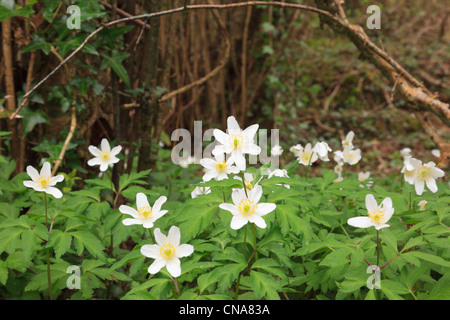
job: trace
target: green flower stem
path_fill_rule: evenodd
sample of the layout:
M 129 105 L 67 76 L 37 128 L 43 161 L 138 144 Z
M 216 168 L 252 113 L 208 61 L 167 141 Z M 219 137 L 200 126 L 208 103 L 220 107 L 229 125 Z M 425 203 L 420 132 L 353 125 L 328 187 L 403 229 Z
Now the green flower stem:
M 377 256 L 377 261 L 376 266 L 379 266 L 380 254 L 379 238 L 379 230 L 377 230 L 377 240 L 376 244 Z
M 49 300 L 53 300 L 52 293 L 51 276 L 50 265 L 50 261 L 49 250 L 47 246 L 46 248 L 46 252 L 47 272 L 48 287 L 49 293 Z M 44 195 L 45 213 L 45 225 L 48 230 L 48 215 L 47 198 L 46 194 L 44 191 Z
M 181 295 L 181 292 L 180 287 L 178 282 L 178 278 L 172 278 L 172 282 L 174 283 L 176 290 L 177 295 L 178 293 L 178 297 L 182 296 Z
M 314 152 L 312 152 L 310 158 L 308 162 L 308 165 L 306 167 L 305 177 L 305 181 L 308 181 L 308 177 L 311 164 L 311 161 L 314 154 Z
M 253 222 L 252 225 L 253 241 L 254 250 L 255 254 L 255 258 L 256 262 L 258 260 L 258 256 L 256 240 L 256 226 Z

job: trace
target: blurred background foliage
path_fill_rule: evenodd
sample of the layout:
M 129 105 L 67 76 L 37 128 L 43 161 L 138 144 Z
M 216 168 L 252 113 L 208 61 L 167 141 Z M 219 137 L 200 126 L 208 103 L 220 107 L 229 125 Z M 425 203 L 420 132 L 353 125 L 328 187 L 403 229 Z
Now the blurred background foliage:
M 70 61 L 33 94 L 17 120 L 11 122 L 5 118 L 19 105 L 24 94 L 52 70 L 102 24 L 118 18 L 182 6 L 184 1 L 176 0 L 154 1 L 130 0 L 93 1 L 25 0 L 15 1 L 1 0 L 0 17 L 3 31 L 8 20 L 10 25 L 13 79 L 9 79 L 4 53 L 0 70 L 0 123 L 2 154 L 10 157 L 17 162 L 16 172 L 21 172 L 28 164 L 37 165 L 38 159 L 57 160 L 69 133 L 72 118 L 76 117 L 75 130 L 64 155 L 63 165 L 69 171 L 75 169 L 87 176 L 91 173 L 84 160 L 88 159 L 87 145 L 98 145 L 103 137 L 125 146 L 130 160 L 117 166 L 114 173 L 116 178 L 127 168 L 131 169 L 133 156 L 140 154 L 139 169 L 154 168 L 160 141 L 169 150 L 175 142 L 170 141 L 171 132 L 178 127 L 193 131 L 194 120 L 203 120 L 203 130 L 215 127 L 225 127 L 228 115 L 235 115 L 244 127 L 251 123 L 259 123 L 262 128 L 280 128 L 280 145 L 286 150 L 292 145 L 322 139 L 336 147 L 348 131 L 353 130 L 358 138 L 365 160 L 363 169 L 372 171 L 376 176 L 399 171 L 401 166 L 400 148 L 407 147 L 413 148 L 413 155 L 424 160 L 434 160 L 430 151 L 436 147 L 412 113 L 401 108 L 406 104 L 379 71 L 369 63 L 359 59 L 357 48 L 345 37 L 334 33 L 328 26 L 322 25 L 316 14 L 286 8 L 256 6 L 217 11 L 195 10 L 169 15 L 156 19 L 128 22 L 101 31 Z M 347 0 L 344 7 L 349 20 L 360 25 L 376 44 L 384 49 L 445 102 L 449 102 L 450 90 L 449 9 L 444 1 L 363 1 Z M 376 3 L 381 9 L 381 30 L 366 29 L 367 7 Z M 66 22 L 70 15 L 66 9 L 72 3 L 81 8 L 81 29 L 67 29 Z M 154 103 L 154 98 L 166 95 L 197 81 L 203 77 L 209 79 L 160 103 Z M 8 104 L 7 84 L 12 80 L 16 102 Z M 448 138 L 448 127 L 440 127 L 441 134 Z M 291 1 L 313 6 L 315 1 Z M 219 2 L 190 0 L 190 4 Z M 293 159 L 293 155 L 285 152 L 286 163 Z M 2 53 L 8 46 L 3 43 Z M 216 67 L 220 70 L 211 76 Z M 219 3 L 233 3 L 228 0 Z

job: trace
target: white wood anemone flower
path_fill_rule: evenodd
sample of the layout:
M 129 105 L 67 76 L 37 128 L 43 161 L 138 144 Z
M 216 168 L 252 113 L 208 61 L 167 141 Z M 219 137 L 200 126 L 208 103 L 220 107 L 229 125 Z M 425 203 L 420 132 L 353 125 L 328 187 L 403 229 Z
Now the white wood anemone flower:
M 422 163 L 419 159 L 418 161 L 411 162 L 414 168 L 415 172 L 414 184 L 417 195 L 421 195 L 424 191 L 425 184 L 431 192 L 435 193 L 439 190 L 436 183 L 436 179 L 444 176 L 446 172 L 436 167 L 436 164 L 432 161 L 422 165 Z
M 215 159 L 208 158 L 204 158 L 200 160 L 200 164 L 204 167 L 206 171 L 202 178 L 205 182 L 209 181 L 214 178 L 215 180 L 219 181 L 224 179 L 228 179 L 228 174 L 236 174 L 240 172 L 239 168 L 233 165 L 233 159 L 229 158 L 226 162 L 224 154 L 213 155 Z
M 358 163 L 361 159 L 362 158 L 360 149 L 353 149 L 349 147 L 345 147 L 342 154 L 343 158 L 343 162 L 347 163 L 350 165 L 354 165 Z
M 283 151 L 282 147 L 279 145 L 274 145 L 271 149 L 271 155 L 274 156 L 278 156 L 282 155 Z
M 295 155 L 294 156 L 298 158 L 303 150 L 304 149 L 302 145 L 300 144 L 296 144 L 298 145 L 291 146 L 289 150 L 291 152 Z
M 326 142 L 322 141 L 323 142 L 317 142 L 314 147 L 313 150 L 318 156 L 320 160 L 325 161 L 330 161 L 328 157 L 328 153 L 332 151 L 332 150 Z
M 408 183 L 414 186 L 416 174 L 416 168 L 421 166 L 422 165 L 421 161 L 414 158 L 409 157 L 404 159 L 404 164 L 400 172 L 404 174 L 404 180 Z
M 42 167 L 40 173 L 32 166 L 27 166 L 26 170 L 28 174 L 32 180 L 24 181 L 23 183 L 26 187 L 34 189 L 35 191 L 44 192 L 53 196 L 56 198 L 61 198 L 63 194 L 58 188 L 54 187 L 56 183 L 64 181 L 64 176 L 60 175 L 52 176 L 51 170 L 51 166 L 49 162 L 45 162 Z
M 343 148 L 344 148 L 348 147 L 353 148 L 353 139 L 355 135 L 353 131 L 349 131 L 351 132 L 348 132 L 345 138 L 342 142 L 342 144 Z
M 315 152 L 310 143 L 307 143 L 305 147 L 302 151 L 298 152 L 298 156 L 297 160 L 302 164 L 306 166 L 308 166 L 315 162 L 318 158 L 318 154 Z
M 115 156 L 119 154 L 122 149 L 121 145 L 115 146 L 112 150 L 109 143 L 107 139 L 103 138 L 101 142 L 101 150 L 91 144 L 88 149 L 94 157 L 86 163 L 90 166 L 100 165 L 100 171 L 105 172 L 111 165 L 111 167 L 116 163 L 121 160 Z
M 270 173 L 268 177 L 269 180 L 272 177 L 278 177 L 289 178 L 288 174 L 286 169 L 276 169 Z M 290 189 L 290 186 L 285 184 L 286 185 L 278 184 L 276 185 L 283 186 L 288 189 Z
M 220 204 L 219 207 L 224 210 L 228 211 L 233 215 L 230 226 L 232 229 L 237 230 L 241 228 L 245 225 L 250 222 L 261 228 L 266 228 L 267 225 L 265 221 L 262 217 L 276 209 L 276 205 L 272 203 L 258 203 L 262 195 L 262 187 L 258 185 L 248 192 L 248 199 L 243 188 L 241 189 L 233 189 L 232 194 L 232 200 L 234 204 L 224 203 Z
M 137 193 L 136 198 L 136 202 L 137 210 L 129 206 L 125 205 L 120 205 L 119 210 L 121 213 L 130 215 L 133 218 L 126 218 L 121 222 L 126 226 L 139 224 L 146 228 L 152 228 L 155 221 L 164 215 L 169 211 L 167 210 L 161 210 L 161 206 L 167 201 L 167 197 L 163 196 L 159 197 L 154 204 L 152 208 L 148 201 L 147 196 L 143 193 Z
M 253 183 L 254 181 L 254 175 L 250 173 L 244 173 L 244 181 L 243 186 L 245 183 L 245 185 L 247 192 L 248 192 L 254 188 L 257 184 L 260 181 Z M 242 177 L 238 176 L 234 176 L 234 179 L 238 180 L 242 182 Z
M 368 212 L 368 217 L 356 217 L 348 219 L 347 223 L 352 226 L 360 228 L 368 228 L 374 226 L 377 231 L 383 228 L 389 227 L 391 225 L 386 224 L 394 213 L 394 209 L 392 206 L 392 200 L 388 197 L 384 199 L 380 205 L 378 205 L 376 200 L 372 194 L 367 194 L 365 200 L 366 207 Z
M 227 120 L 227 133 L 224 132 L 218 129 L 214 129 L 213 134 L 215 138 L 219 143 L 212 151 L 213 155 L 224 154 L 230 154 L 230 158 L 242 172 L 246 169 L 246 163 L 245 154 L 255 155 L 259 155 L 261 151 L 260 147 L 254 143 L 255 136 L 259 127 L 258 124 L 251 125 L 244 130 L 242 130 L 234 117 L 230 116 Z
M 155 240 L 157 244 L 149 245 L 143 245 L 140 250 L 143 255 L 156 260 L 149 266 L 148 271 L 151 274 L 157 274 L 164 266 L 173 278 L 181 276 L 181 264 L 179 259 L 191 255 L 194 251 L 194 246 L 187 244 L 180 244 L 180 230 L 177 226 L 172 226 L 169 231 L 167 236 L 162 234 L 159 228 L 156 228 L 154 232 Z
M 196 186 L 192 192 L 191 193 L 191 198 L 195 198 L 201 195 L 203 195 L 211 193 L 211 189 L 210 187 L 206 187 Z

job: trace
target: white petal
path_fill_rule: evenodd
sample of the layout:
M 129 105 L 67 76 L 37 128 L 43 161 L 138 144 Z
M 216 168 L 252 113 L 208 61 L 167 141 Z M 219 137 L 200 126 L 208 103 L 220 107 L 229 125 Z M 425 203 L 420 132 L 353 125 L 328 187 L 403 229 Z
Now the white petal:
M 39 174 L 37 170 L 33 167 L 31 166 L 27 166 L 26 170 L 28 174 L 33 181 L 35 181 L 39 178 Z
M 249 221 L 253 223 L 260 228 L 266 228 L 267 226 L 267 225 L 264 219 L 261 217 L 254 214 L 250 216 L 249 217 Z
M 230 130 L 241 130 L 239 125 L 236 120 L 234 116 L 229 116 L 227 119 L 227 128 L 230 133 Z
M 226 203 L 223 203 L 219 205 L 219 209 L 220 208 L 222 209 L 230 212 L 234 215 L 238 214 L 238 211 L 235 205 L 230 204 Z
M 382 229 L 383 228 L 389 227 L 391 226 L 387 224 L 383 224 L 381 225 L 375 225 L 375 229 L 378 230 Z
M 100 171 L 104 172 L 105 171 L 108 169 L 108 164 L 104 163 L 101 163 L 100 167 Z
M 149 229 L 153 227 L 153 225 L 154 225 L 152 220 L 148 220 L 143 223 L 143 228 Z
M 255 202 L 255 204 L 258 203 L 262 195 L 262 187 L 259 185 L 255 185 L 249 193 L 248 195 L 250 200 Z
M 52 186 L 57 185 L 55 184 L 63 181 L 64 181 L 64 176 L 62 175 L 56 175 L 58 176 L 51 177 L 49 181 L 49 185 Z
M 352 226 L 360 228 L 367 228 L 373 225 L 368 217 L 356 217 L 348 219 L 347 223 Z
M 37 191 L 44 191 L 39 184 L 33 181 L 29 180 L 28 181 L 24 181 L 23 183 L 26 187 L 31 188 Z
M 161 246 L 167 244 L 167 237 L 161 233 L 160 229 L 158 228 L 157 227 L 154 231 L 154 234 L 155 240 L 157 243 L 157 244 Z
M 238 205 L 242 199 L 246 198 L 246 195 L 244 190 L 243 188 L 241 189 L 233 189 L 232 194 L 231 193 L 232 200 L 235 205 Z
M 244 225 L 248 223 L 248 219 L 243 217 L 242 215 L 234 215 L 232 218 L 230 225 L 231 228 L 235 230 L 237 230 L 244 226 Z
M 389 197 L 388 197 L 384 199 L 380 205 L 383 209 L 383 211 L 387 211 L 391 209 L 392 209 L 393 205 L 392 203 L 392 199 Z
M 93 158 L 89 160 L 88 160 L 87 164 L 90 166 L 100 165 L 102 164 L 102 160 L 101 162 L 100 158 Z
M 254 213 L 260 216 L 263 216 L 275 210 L 276 209 L 276 205 L 272 203 L 260 203 L 259 205 L 258 203 L 258 207 Z
M 258 145 L 254 144 L 249 145 L 246 149 L 245 152 L 246 153 L 253 155 L 259 155 L 261 153 L 261 149 Z
M 435 179 L 431 178 L 430 177 L 427 181 L 426 179 L 426 184 L 430 191 L 434 193 L 435 193 L 439 190 L 438 189 Z
M 176 226 L 172 226 L 169 230 L 167 238 L 168 243 L 172 244 L 174 247 L 178 247 L 180 243 L 181 234 L 180 233 L 180 229 Z
M 207 169 L 211 170 L 215 170 L 215 166 L 217 162 L 210 158 L 204 158 L 200 160 L 200 164 Z
M 253 139 L 258 130 L 259 126 L 257 123 L 246 128 L 242 133 L 242 135 L 246 137 L 249 141 L 253 141 Z
M 54 196 L 54 197 L 59 199 L 60 198 L 63 196 L 62 192 L 58 189 L 54 187 L 47 187 L 45 191 L 48 194 L 50 194 Z
M 435 166 L 432 170 L 433 177 L 435 178 L 439 178 L 444 176 L 445 174 L 446 173 L 442 170 L 436 167 Z
M 88 149 L 92 155 L 94 155 L 96 157 L 100 157 L 101 153 L 101 149 L 100 151 L 97 147 L 90 145 L 88 148 Z
M 416 180 L 415 183 L 415 190 L 417 195 L 422 195 L 422 194 L 424 191 L 424 185 L 425 185 L 423 180 Z
M 245 171 L 246 167 L 246 160 L 244 156 L 241 152 L 233 151 L 232 154 L 233 159 L 236 165 L 241 171 Z
M 188 244 L 182 244 L 177 248 L 175 252 L 176 258 L 180 258 L 189 256 L 190 255 L 194 252 L 194 248 L 192 245 Z
M 136 205 L 138 210 L 142 208 L 143 207 L 150 207 L 147 197 L 144 193 L 140 192 L 136 194 Z
M 167 201 L 167 197 L 165 196 L 160 196 L 155 202 L 152 208 L 153 213 L 161 211 L 160 210 L 162 205 Z
M 180 276 L 181 274 L 180 260 L 178 258 L 174 258 L 167 261 L 166 264 L 167 271 L 171 274 L 171 276 L 175 278 Z
M 112 149 L 110 153 L 111 157 L 113 157 L 120 153 L 121 149 L 122 151 L 122 146 L 118 145 L 119 146 L 116 146 Z
M 219 143 L 224 145 L 227 144 L 229 137 L 229 135 L 228 135 L 221 130 L 217 129 L 214 129 L 213 132 L 213 134 L 215 138 Z
M 378 209 L 378 205 L 376 200 L 374 196 L 371 194 L 367 194 L 365 200 L 366 207 L 368 212 L 372 212 L 377 209 Z
M 133 218 L 138 219 L 139 219 L 139 215 L 137 211 L 133 208 L 129 206 L 125 205 L 121 205 L 119 208 L 119 210 L 121 213 L 131 215 Z
M 122 223 L 127 226 L 131 225 L 142 224 L 142 221 L 139 219 L 127 218 L 123 220 Z
M 140 250 L 141 254 L 147 257 L 155 259 L 161 258 L 160 252 L 160 248 L 158 245 L 152 244 L 154 245 L 143 245 Z
M 105 138 L 103 138 L 101 142 L 101 148 L 102 152 L 107 151 L 109 154 L 111 150 L 110 148 L 110 145 L 107 139 Z
M 157 259 L 149 266 L 148 271 L 151 274 L 155 274 L 159 272 L 161 268 L 163 268 L 166 264 L 166 260 L 162 258 L 158 259 Z
M 40 176 L 52 177 L 51 176 L 51 167 L 49 162 L 45 162 L 43 165 L 42 170 L 41 168 Z
M 206 182 L 210 181 L 212 179 L 217 177 L 217 172 L 213 171 L 209 171 L 207 172 L 203 175 L 202 180 Z

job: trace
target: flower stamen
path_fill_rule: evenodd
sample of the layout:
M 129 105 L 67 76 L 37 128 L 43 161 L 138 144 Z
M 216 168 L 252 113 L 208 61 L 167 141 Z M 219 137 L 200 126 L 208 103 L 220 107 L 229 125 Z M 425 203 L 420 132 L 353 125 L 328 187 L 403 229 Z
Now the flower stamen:
M 253 214 L 256 210 L 258 206 L 253 203 L 255 202 L 250 200 L 246 198 L 241 200 L 238 206 L 239 212 L 241 214 L 244 216 L 249 216 Z
M 100 156 L 100 159 L 104 161 L 108 161 L 110 158 L 110 153 L 107 151 L 103 151 Z
M 40 176 L 37 180 L 36 182 L 43 188 L 44 188 L 44 189 L 48 187 L 49 183 L 50 177 L 46 176 Z
M 175 248 L 173 245 L 169 244 L 164 244 L 166 245 L 161 246 L 160 251 L 161 256 L 168 260 L 173 259 L 173 257 L 175 253 Z
M 227 165 L 224 160 L 217 162 L 217 164 L 215 166 L 216 171 L 220 172 L 221 173 L 225 172 L 227 167 Z
M 229 142 L 231 146 L 232 146 L 234 150 L 236 150 L 242 145 L 243 141 L 244 140 L 242 135 L 238 134 L 232 134 L 229 138 Z
M 147 219 L 151 217 L 152 213 L 152 211 L 150 207 L 148 206 L 144 206 L 140 208 L 139 207 L 138 212 L 139 216 L 143 219 Z
M 371 223 L 381 223 L 382 220 L 383 222 L 384 216 L 384 212 L 383 210 L 375 209 L 374 211 L 370 212 L 368 212 L 369 219 L 373 222 Z

